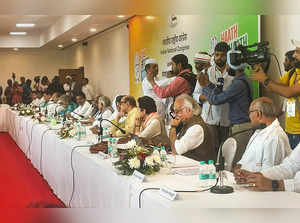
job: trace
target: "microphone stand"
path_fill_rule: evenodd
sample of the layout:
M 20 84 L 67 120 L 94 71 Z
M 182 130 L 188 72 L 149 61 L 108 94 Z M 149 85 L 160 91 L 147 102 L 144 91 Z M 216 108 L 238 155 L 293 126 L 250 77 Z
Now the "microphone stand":
M 266 127 L 266 125 L 262 123 L 258 125 L 253 127 L 253 128 L 242 130 L 230 135 L 229 137 L 220 144 L 217 158 L 216 167 L 216 171 L 219 172 L 219 184 L 212 188 L 210 190 L 211 193 L 222 194 L 234 193 L 233 187 L 224 185 L 223 171 L 225 168 L 224 169 L 225 164 L 225 160 L 222 152 L 222 148 L 226 140 L 229 138 L 239 134 L 253 130 L 254 131 L 258 129 L 262 129 Z
M 109 120 L 107 119 L 99 118 L 98 120 L 100 121 L 99 126 L 99 130 L 98 134 L 99 140 L 100 142 L 100 138 L 103 138 L 101 137 L 103 134 L 102 120 L 103 121 L 107 121 L 113 125 L 114 126 L 121 131 L 122 134 L 126 134 L 126 131 L 115 124 Z

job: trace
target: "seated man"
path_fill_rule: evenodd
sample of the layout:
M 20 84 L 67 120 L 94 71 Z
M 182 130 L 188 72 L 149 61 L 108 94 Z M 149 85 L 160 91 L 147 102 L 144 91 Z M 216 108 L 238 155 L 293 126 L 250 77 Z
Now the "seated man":
M 52 104 L 52 102 L 50 102 L 51 96 L 52 98 L 52 93 L 48 90 L 46 90 L 43 94 L 43 102 L 40 107 L 41 107 L 41 111 L 45 114 L 47 115 L 48 113 L 48 105 Z
M 30 105 L 33 106 L 38 107 L 42 104 L 40 104 L 40 99 L 38 97 L 38 92 L 36 91 L 32 91 L 31 95 L 32 101 Z
M 249 111 L 249 117 L 251 121 L 251 125 L 254 126 L 258 125 L 261 123 L 265 124 L 267 127 L 261 130 L 256 130 L 250 139 L 246 148 L 245 152 L 235 168 L 235 172 L 238 168 L 242 168 L 249 171 L 260 171 L 281 163 L 284 158 L 290 154 L 292 150 L 291 150 L 287 136 L 276 117 L 276 109 L 271 99 L 266 97 L 262 97 L 253 101 L 250 106 Z
M 170 146 L 169 139 L 167 135 L 165 125 L 163 120 L 159 115 L 157 112 L 156 103 L 151 97 L 145 96 L 138 98 L 139 115 L 138 116 L 135 123 L 135 127 L 134 134 L 135 134 L 142 138 L 146 139 L 151 144 L 157 145 L 158 146 L 163 145 L 168 147 Z
M 61 105 L 58 103 L 59 99 L 59 98 L 61 95 L 61 93 L 59 92 L 55 92 L 52 94 L 51 101 L 52 102 L 50 105 L 50 102 L 48 106 L 47 110 L 48 108 L 48 113 L 49 115 L 53 115 L 55 116 L 59 111 L 63 109 Z
M 71 100 L 71 96 L 67 95 L 62 95 L 61 97 L 60 95 L 59 102 L 62 108 L 59 112 L 58 110 L 58 115 L 65 116 L 68 114 L 69 114 L 77 107 L 76 103 Z
M 285 158 L 281 164 L 261 171 L 262 172 L 250 172 L 242 169 L 235 175 L 235 179 L 238 184 L 242 184 L 246 183 L 249 184 L 249 188 L 254 190 L 261 191 L 288 191 L 300 193 L 300 143 L 287 158 Z
M 124 134 L 114 126 L 111 127 L 111 131 L 113 136 L 116 137 L 127 136 L 130 134 L 128 133 L 133 133 L 135 125 L 135 121 L 138 115 L 138 110 L 136 106 L 136 100 L 131 96 L 125 96 L 121 99 L 120 103 L 121 105 L 121 109 L 117 116 L 113 121 L 114 125 L 115 124 L 126 131 L 126 133 Z M 124 121 L 120 121 L 121 117 L 123 117 L 127 114 L 126 119 L 125 117 Z
M 170 136 L 171 147 L 174 154 L 181 154 L 190 158 L 194 159 L 198 161 L 202 161 L 215 160 L 216 158 L 215 144 L 215 139 L 212 138 L 209 129 L 200 116 L 201 112 L 201 108 L 194 99 L 190 96 L 186 94 L 182 94 L 176 98 L 174 105 L 175 117 L 171 122 Z M 181 123 L 183 125 L 177 134 L 176 129 Z
M 76 102 L 78 105 L 78 107 L 68 115 L 69 118 L 78 119 L 86 118 L 90 117 L 91 114 L 93 110 L 93 106 L 87 101 L 84 93 L 82 92 L 78 92 L 75 97 L 76 98 Z

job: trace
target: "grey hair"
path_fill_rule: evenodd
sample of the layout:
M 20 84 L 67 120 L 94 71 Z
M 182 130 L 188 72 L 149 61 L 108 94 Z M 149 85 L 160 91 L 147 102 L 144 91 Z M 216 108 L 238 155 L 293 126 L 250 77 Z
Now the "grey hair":
M 268 100 L 265 98 L 260 98 L 255 101 L 254 102 L 254 108 L 262 112 L 262 115 L 266 117 L 276 117 L 277 115 L 277 111 L 275 106 L 272 100 L 268 98 L 270 100 Z
M 175 98 L 177 99 L 175 100 L 180 99 L 184 100 L 184 107 L 187 108 L 191 109 L 192 110 L 194 115 L 197 116 L 201 115 L 202 110 L 201 109 L 200 105 L 190 96 L 187 94 L 182 94 Z

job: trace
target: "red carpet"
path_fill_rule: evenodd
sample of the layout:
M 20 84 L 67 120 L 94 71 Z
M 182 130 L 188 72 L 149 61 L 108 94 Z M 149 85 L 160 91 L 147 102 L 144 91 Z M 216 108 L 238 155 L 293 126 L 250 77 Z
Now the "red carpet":
M 45 180 L 41 176 L 38 171 L 34 168 L 30 162 L 25 156 L 21 149 L 17 146 L 11 137 L 6 133 L 0 133 L 0 208 L 17 208 L 54 206 L 59 207 L 66 207 L 52 192 L 51 189 Z

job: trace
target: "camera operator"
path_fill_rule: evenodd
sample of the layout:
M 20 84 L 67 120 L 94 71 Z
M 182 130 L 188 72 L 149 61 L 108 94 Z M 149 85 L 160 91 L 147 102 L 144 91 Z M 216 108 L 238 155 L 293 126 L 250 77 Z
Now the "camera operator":
M 263 84 L 264 87 L 269 90 L 286 98 L 287 98 L 285 113 L 285 130 L 288 136 L 291 147 L 293 150 L 297 146 L 300 141 L 300 104 L 299 100 L 300 94 L 300 87 L 299 83 L 300 75 L 300 41 L 292 40 L 292 44 L 296 47 L 293 56 L 295 60 L 294 64 L 295 68 L 293 68 L 282 76 L 279 83 L 272 80 L 267 76 L 263 70 L 260 65 L 257 65 L 255 70 L 251 76 L 252 80 L 256 80 Z
M 214 84 L 210 82 L 207 75 L 200 75 L 198 79 L 199 83 L 202 88 L 202 93 L 206 98 L 210 104 L 217 105 L 228 103 L 229 105 L 229 119 L 231 123 L 231 133 L 233 134 L 236 132 L 251 128 L 250 121 L 248 113 L 250 104 L 252 100 L 252 87 L 249 79 L 246 75 L 244 70 L 248 64 L 243 63 L 238 66 L 234 66 L 229 63 L 230 70 L 229 68 L 228 72 L 232 75 L 234 75 L 232 82 L 227 88 L 222 90 Z M 247 144 L 251 136 L 251 132 L 247 132 L 237 135 L 235 138 L 238 144 L 236 153 L 234 159 L 233 164 L 240 160 L 245 150 Z M 230 57 L 231 50 L 227 54 L 227 58 L 231 58 Z

